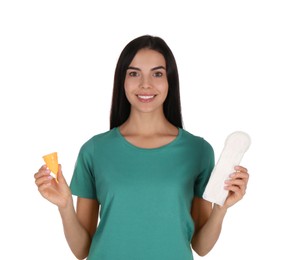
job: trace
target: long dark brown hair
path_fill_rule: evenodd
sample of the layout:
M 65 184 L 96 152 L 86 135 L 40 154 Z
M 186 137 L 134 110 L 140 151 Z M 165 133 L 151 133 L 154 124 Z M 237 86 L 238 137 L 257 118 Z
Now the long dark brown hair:
M 124 87 L 124 83 L 127 70 L 137 52 L 142 49 L 149 49 L 157 51 L 164 56 L 166 63 L 167 81 L 168 79 L 169 88 L 167 97 L 163 105 L 164 114 L 168 121 L 177 127 L 183 128 L 182 121 L 179 84 L 179 76 L 176 61 L 172 52 L 164 40 L 159 37 L 156 37 L 148 35 L 144 35 L 135 39 L 128 43 L 121 53 L 116 66 L 114 77 L 114 81 L 112 101 L 110 115 L 110 129 L 117 127 L 124 123 L 129 117 L 131 106 L 126 97 Z

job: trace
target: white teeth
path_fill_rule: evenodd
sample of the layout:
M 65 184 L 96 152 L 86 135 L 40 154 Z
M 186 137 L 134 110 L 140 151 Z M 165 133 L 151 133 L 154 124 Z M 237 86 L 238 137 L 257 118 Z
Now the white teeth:
M 150 96 L 146 96 L 138 95 L 139 98 L 144 99 L 150 99 L 154 97 L 154 95 Z

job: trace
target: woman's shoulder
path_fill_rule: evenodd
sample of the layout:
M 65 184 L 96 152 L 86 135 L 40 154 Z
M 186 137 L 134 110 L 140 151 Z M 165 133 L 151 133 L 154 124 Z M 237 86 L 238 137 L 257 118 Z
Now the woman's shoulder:
M 110 141 L 114 138 L 115 138 L 116 134 L 116 130 L 115 128 L 110 130 L 96 134 L 91 137 L 84 142 L 81 149 L 89 149 L 93 147 L 95 146 L 93 145 L 103 144 Z
M 201 149 L 213 151 L 213 148 L 211 144 L 203 137 L 199 135 L 194 134 L 184 129 L 182 129 L 183 137 L 184 140 L 190 145 L 198 147 L 199 146 L 203 148 Z
M 184 129 L 182 129 L 183 135 L 184 138 L 194 142 L 204 143 L 208 143 L 209 145 L 209 143 L 205 138 L 201 136 L 190 132 Z
M 103 132 L 97 134 L 91 137 L 88 141 L 102 141 L 113 138 L 115 136 L 116 132 L 116 128 L 113 128 L 113 129 Z

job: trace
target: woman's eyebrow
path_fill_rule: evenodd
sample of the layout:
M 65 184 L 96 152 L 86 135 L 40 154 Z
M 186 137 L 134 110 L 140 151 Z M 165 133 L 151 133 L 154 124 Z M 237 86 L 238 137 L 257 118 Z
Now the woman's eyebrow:
M 142 69 L 135 67 L 130 66 L 126 69 L 136 70 L 140 71 Z
M 156 66 L 158 67 L 154 67 L 150 70 L 152 71 L 162 69 L 166 70 L 167 69 L 163 66 Z M 130 66 L 126 69 L 129 69 L 134 70 L 141 71 L 141 69 L 136 67 Z
M 156 70 L 162 69 L 166 70 L 167 69 L 163 66 L 159 66 L 152 68 L 151 71 Z

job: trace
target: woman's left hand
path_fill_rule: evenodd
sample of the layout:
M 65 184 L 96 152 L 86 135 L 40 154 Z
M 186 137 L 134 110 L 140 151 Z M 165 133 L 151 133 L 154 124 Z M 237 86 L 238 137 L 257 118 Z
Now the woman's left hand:
M 227 208 L 230 207 L 242 199 L 246 192 L 249 177 L 248 170 L 245 168 L 241 166 L 237 166 L 234 168 L 235 172 L 230 175 L 230 179 L 225 181 L 225 189 L 229 191 L 229 194 L 223 206 Z

